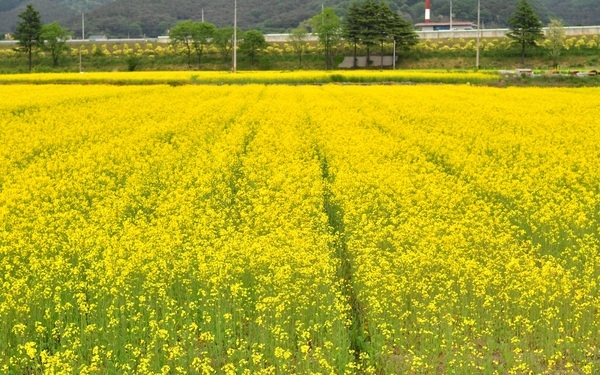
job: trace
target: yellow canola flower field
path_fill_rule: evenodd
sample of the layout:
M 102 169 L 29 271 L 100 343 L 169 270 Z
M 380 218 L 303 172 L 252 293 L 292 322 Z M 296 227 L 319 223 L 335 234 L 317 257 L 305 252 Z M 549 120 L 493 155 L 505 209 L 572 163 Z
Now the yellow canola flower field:
M 50 83 L 127 84 L 221 84 L 303 84 L 341 82 L 429 82 L 462 83 L 474 83 L 497 82 L 500 77 L 496 71 L 479 71 L 413 70 L 378 71 L 370 70 L 345 70 L 343 71 L 284 71 L 280 72 L 266 71 L 240 71 L 235 74 L 229 72 L 215 71 L 187 72 L 183 71 L 135 72 L 96 72 L 74 73 L 44 73 L 0 75 L 0 83 L 30 83 L 45 84 Z
M 372 373 L 597 374 L 600 370 L 600 166 L 599 89 L 503 89 L 463 86 L 190 86 L 14 85 L 0 92 L 0 373 L 81 374 L 123 373 L 128 374 L 359 374 Z

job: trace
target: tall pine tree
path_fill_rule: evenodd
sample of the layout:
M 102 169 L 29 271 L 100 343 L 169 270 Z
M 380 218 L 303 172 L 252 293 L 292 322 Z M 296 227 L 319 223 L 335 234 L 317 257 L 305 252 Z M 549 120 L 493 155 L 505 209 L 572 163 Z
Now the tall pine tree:
M 29 72 L 31 72 L 33 64 L 32 57 L 34 48 L 41 46 L 42 42 L 40 36 L 42 29 L 42 25 L 40 15 L 38 11 L 34 9 L 32 5 L 28 4 L 25 11 L 19 14 L 19 18 L 23 20 L 17 23 L 16 31 L 14 35 L 18 42 L 21 51 L 28 54 L 29 62 Z
M 357 45 L 361 42 L 360 34 L 362 25 L 361 24 L 361 8 L 359 4 L 355 1 L 353 1 L 347 10 L 346 15 L 343 19 L 342 26 L 343 37 L 348 41 L 353 44 L 353 68 L 356 69 L 357 67 Z
M 507 34 L 508 37 L 512 39 L 512 43 L 521 47 L 521 63 L 525 64 L 525 50 L 527 46 L 536 46 L 536 42 L 545 38 L 542 29 L 542 23 L 532 7 L 527 0 L 521 0 L 517 7 L 516 12 L 512 14 L 508 21 L 510 30 Z
M 366 0 L 361 9 L 361 16 L 359 20 L 360 28 L 359 35 L 363 45 L 365 45 L 367 54 L 367 59 L 366 66 L 370 67 L 370 51 L 371 47 L 375 46 L 379 39 L 380 25 L 379 12 L 380 5 L 373 0 Z
M 370 53 L 373 46 L 379 44 L 382 57 L 383 55 L 384 43 L 393 41 L 403 49 L 410 47 L 418 42 L 418 37 L 414 31 L 412 25 L 405 21 L 400 14 L 394 12 L 385 1 L 376 2 L 373 0 L 366 0 L 361 4 L 357 3 L 356 1 L 352 2 L 347 11 L 346 16 L 343 21 L 343 32 L 345 39 L 354 44 L 354 60 L 353 67 L 356 68 L 357 63 L 356 52 L 358 43 L 365 46 L 367 55 L 367 68 L 370 64 Z M 383 60 L 382 58 L 380 68 L 382 68 Z

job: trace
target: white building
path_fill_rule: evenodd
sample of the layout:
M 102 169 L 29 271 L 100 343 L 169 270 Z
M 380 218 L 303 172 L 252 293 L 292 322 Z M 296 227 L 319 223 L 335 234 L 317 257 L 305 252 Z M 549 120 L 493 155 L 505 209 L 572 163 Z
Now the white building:
M 424 32 L 437 31 L 450 31 L 452 28 L 452 31 L 458 31 L 471 30 L 476 29 L 476 24 L 472 22 L 454 22 L 451 24 L 448 22 L 424 22 L 415 24 L 415 28 L 419 29 Z

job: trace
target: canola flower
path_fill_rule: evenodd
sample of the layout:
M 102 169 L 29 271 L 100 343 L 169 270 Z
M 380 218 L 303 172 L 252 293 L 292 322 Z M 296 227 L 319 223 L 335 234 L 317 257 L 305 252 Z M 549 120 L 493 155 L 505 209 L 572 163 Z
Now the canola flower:
M 41 73 L 0 75 L 0 83 L 36 83 L 40 84 L 51 83 L 124 84 L 169 84 L 173 85 L 186 84 L 316 84 L 338 82 L 370 83 L 375 82 L 403 82 L 474 83 L 496 82 L 499 78 L 497 71 L 481 71 L 477 72 L 461 71 L 427 70 L 366 71 L 362 70 L 349 71 L 285 71 L 281 72 L 261 71 L 240 71 L 235 74 L 228 72 L 122 72 L 59 73 Z
M 594 374 L 600 369 L 600 253 L 600 182 L 596 99 L 599 89 L 502 89 L 462 86 L 318 86 L 212 86 L 14 85 L 0 93 L 0 221 L 0 373 L 133 373 L 271 374 L 286 373 L 354 374 L 375 373 L 571 373 Z

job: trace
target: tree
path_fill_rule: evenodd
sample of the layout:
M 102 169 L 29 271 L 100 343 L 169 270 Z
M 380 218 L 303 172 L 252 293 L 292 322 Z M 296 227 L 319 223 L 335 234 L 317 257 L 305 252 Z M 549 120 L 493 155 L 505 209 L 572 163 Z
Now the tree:
M 19 14 L 19 18 L 23 21 L 18 22 L 14 36 L 18 41 L 20 51 L 28 54 L 29 64 L 29 72 L 32 71 L 33 64 L 32 57 L 34 48 L 39 47 L 41 43 L 40 36 L 42 25 L 39 13 L 31 4 L 28 4 L 25 11 Z
M 299 60 L 299 68 L 302 68 L 302 57 L 305 47 L 305 45 L 308 34 L 307 29 L 301 25 L 297 28 L 293 29 L 289 36 L 289 40 L 295 52 L 298 56 Z
M 171 30 L 169 36 L 175 46 L 182 44 L 186 50 L 187 59 L 188 63 L 188 67 L 191 67 L 191 57 L 193 45 L 193 41 L 192 37 L 194 30 L 194 22 L 190 20 L 178 22 Z
M 332 69 L 334 64 L 334 48 L 336 48 L 341 39 L 341 25 L 338 17 L 332 8 L 326 6 L 320 14 L 314 16 L 311 20 L 311 26 L 313 30 L 317 35 L 319 39 L 319 43 L 324 47 L 326 67 L 327 70 Z
M 191 54 L 194 53 L 198 56 L 198 66 L 200 66 L 203 53 L 208 46 L 209 46 L 216 31 L 216 27 L 212 24 L 204 22 L 195 22 L 190 20 L 186 20 L 178 23 L 171 31 L 169 35 L 175 45 L 182 44 L 185 48 L 188 61 L 188 66 L 191 66 Z
M 213 24 L 205 22 L 195 22 L 192 26 L 192 45 L 195 52 L 198 58 L 198 66 L 200 66 L 202 57 L 204 50 L 209 47 L 216 31 L 216 28 Z
M 67 29 L 62 27 L 59 23 L 53 21 L 53 23 L 42 26 L 40 37 L 42 43 L 42 49 L 49 52 L 51 54 L 54 66 L 58 66 L 58 61 L 63 52 L 70 50 L 65 42 L 71 37 L 71 33 Z
M 260 31 L 256 30 L 251 30 L 244 33 L 242 37 L 243 39 L 241 44 L 239 48 L 240 52 L 250 57 L 251 62 L 251 66 L 254 66 L 254 61 L 258 51 L 266 47 L 267 45 L 264 35 Z
M 541 21 L 527 0 L 521 0 L 517 7 L 516 12 L 511 15 L 508 21 L 510 30 L 507 34 L 508 37 L 512 39 L 512 43 L 521 47 L 521 63 L 525 64 L 525 50 L 527 46 L 536 46 L 536 42 L 544 38 Z
M 564 44 L 566 33 L 564 26 L 561 20 L 552 19 L 548 26 L 545 47 L 550 58 L 552 58 L 555 69 L 558 65 L 558 58 L 564 48 Z
M 380 69 L 384 68 L 383 67 L 384 43 L 388 41 L 392 40 L 392 31 L 396 25 L 395 24 L 398 18 L 396 17 L 394 13 L 385 2 L 378 4 L 377 10 L 377 24 L 375 25 L 375 29 L 378 34 L 378 40 L 380 44 Z
M 357 46 L 361 40 L 360 36 L 361 36 L 362 25 L 361 22 L 362 10 L 359 4 L 355 1 L 353 1 L 348 8 L 345 16 L 342 23 L 342 34 L 345 39 L 353 44 L 353 68 L 356 69 L 357 67 Z
M 213 39 L 213 43 L 223 58 L 226 64 L 229 59 L 229 55 L 233 49 L 233 45 L 234 27 L 224 27 L 216 30 Z M 237 34 L 241 36 L 241 32 L 238 28 Z
M 367 53 L 366 65 L 369 66 L 371 62 L 370 59 L 370 53 L 371 47 L 375 46 L 380 37 L 381 29 L 381 23 L 379 19 L 380 11 L 380 6 L 372 0 L 366 0 L 361 9 L 359 21 L 360 26 L 359 35 L 361 42 L 365 45 Z
M 394 42 L 397 50 L 407 50 L 416 45 L 419 41 L 419 37 L 415 32 L 412 24 L 405 20 L 399 14 L 395 13 L 393 15 L 394 19 L 392 24 L 388 31 L 391 38 Z
M 381 2 L 377 3 L 373 0 L 366 0 L 364 4 L 360 5 L 355 2 L 351 4 L 343 21 L 343 33 L 345 38 L 354 44 L 354 66 L 356 69 L 356 52 L 357 44 L 361 43 L 366 47 L 367 53 L 367 67 L 370 63 L 370 51 L 372 47 L 379 43 L 381 56 L 383 56 L 385 43 L 393 41 L 402 48 L 406 49 L 418 42 L 418 36 L 414 31 L 412 25 L 403 19 L 401 15 L 393 11 L 386 2 Z M 382 58 L 380 68 L 384 67 Z

